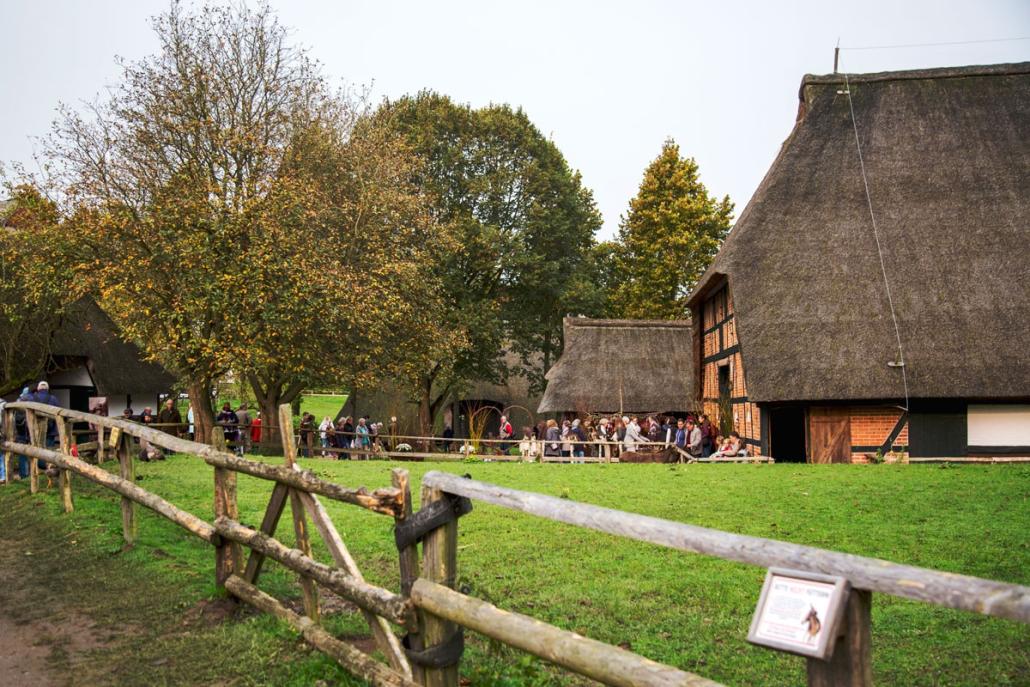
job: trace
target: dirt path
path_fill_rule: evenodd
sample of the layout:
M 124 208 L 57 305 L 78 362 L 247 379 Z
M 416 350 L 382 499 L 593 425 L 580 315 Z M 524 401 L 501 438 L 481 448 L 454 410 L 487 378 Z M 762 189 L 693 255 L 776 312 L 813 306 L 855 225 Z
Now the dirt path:
M 88 618 L 68 609 L 55 608 L 53 603 L 60 595 L 60 591 L 49 587 L 40 579 L 26 537 L 16 536 L 12 539 L 8 530 L 0 540 L 0 648 L 0 685 L 49 687 L 68 684 L 70 670 L 86 659 L 89 651 L 103 647 L 106 642 L 98 640 L 95 624 Z

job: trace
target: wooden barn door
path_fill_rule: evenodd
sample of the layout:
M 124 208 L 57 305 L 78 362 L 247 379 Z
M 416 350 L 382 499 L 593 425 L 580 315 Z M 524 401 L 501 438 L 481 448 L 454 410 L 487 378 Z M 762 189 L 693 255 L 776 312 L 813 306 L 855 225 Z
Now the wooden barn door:
M 824 407 L 810 407 L 809 412 L 810 463 L 851 463 L 850 417 L 848 408 Z

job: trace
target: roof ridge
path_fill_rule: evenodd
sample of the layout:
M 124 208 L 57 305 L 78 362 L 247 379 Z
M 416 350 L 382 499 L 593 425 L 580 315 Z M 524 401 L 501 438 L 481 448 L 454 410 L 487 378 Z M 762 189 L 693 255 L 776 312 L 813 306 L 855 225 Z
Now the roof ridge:
M 565 318 L 566 326 L 581 327 L 633 328 L 689 328 L 693 324 L 690 319 L 669 320 L 647 319 L 607 319 L 570 316 Z
M 979 76 L 998 76 L 1030 73 L 1030 62 L 1020 62 L 1018 63 L 1005 63 L 986 65 L 975 65 L 864 73 L 846 73 L 847 79 L 849 83 L 867 83 L 884 81 L 955 78 Z M 820 75 L 806 74 L 802 81 L 802 88 L 808 85 L 833 85 L 845 83 L 845 72 Z

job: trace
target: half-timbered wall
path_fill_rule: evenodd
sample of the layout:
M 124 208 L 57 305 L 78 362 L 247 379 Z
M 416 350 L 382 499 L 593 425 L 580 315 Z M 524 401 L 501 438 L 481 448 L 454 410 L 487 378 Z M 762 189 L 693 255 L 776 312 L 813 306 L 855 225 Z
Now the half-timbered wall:
M 745 373 L 734 321 L 732 300 L 727 284 L 706 299 L 701 308 L 702 330 L 701 350 L 702 366 L 701 380 L 703 409 L 713 423 L 719 425 L 720 433 L 725 435 L 735 429 L 744 439 L 749 453 L 756 454 L 760 452 L 760 430 L 759 411 L 755 404 L 748 401 Z M 720 407 L 720 375 L 728 375 L 731 416 L 727 423 Z

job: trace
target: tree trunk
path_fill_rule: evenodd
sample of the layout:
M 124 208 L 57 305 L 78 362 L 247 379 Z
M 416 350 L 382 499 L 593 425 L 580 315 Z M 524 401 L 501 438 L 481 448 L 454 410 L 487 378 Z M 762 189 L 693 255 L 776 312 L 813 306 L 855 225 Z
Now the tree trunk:
M 434 416 L 432 398 L 432 379 L 424 376 L 420 383 L 419 421 L 420 435 L 424 437 L 428 437 L 432 436 L 435 417 Z M 423 439 L 421 449 L 426 452 L 431 451 L 431 442 Z
M 303 389 L 303 385 L 297 382 L 286 384 L 271 384 L 266 387 L 256 375 L 248 375 L 248 381 L 258 402 L 262 419 L 262 431 L 261 442 L 262 446 L 280 445 L 280 436 L 278 424 L 278 407 L 284 403 L 292 403 L 299 395 Z M 287 431 L 293 431 L 291 426 Z
M 214 426 L 214 416 L 210 388 L 210 380 L 206 379 L 190 380 L 187 386 L 187 391 L 194 414 L 194 440 L 201 443 L 209 443 L 211 438 L 211 431 Z

